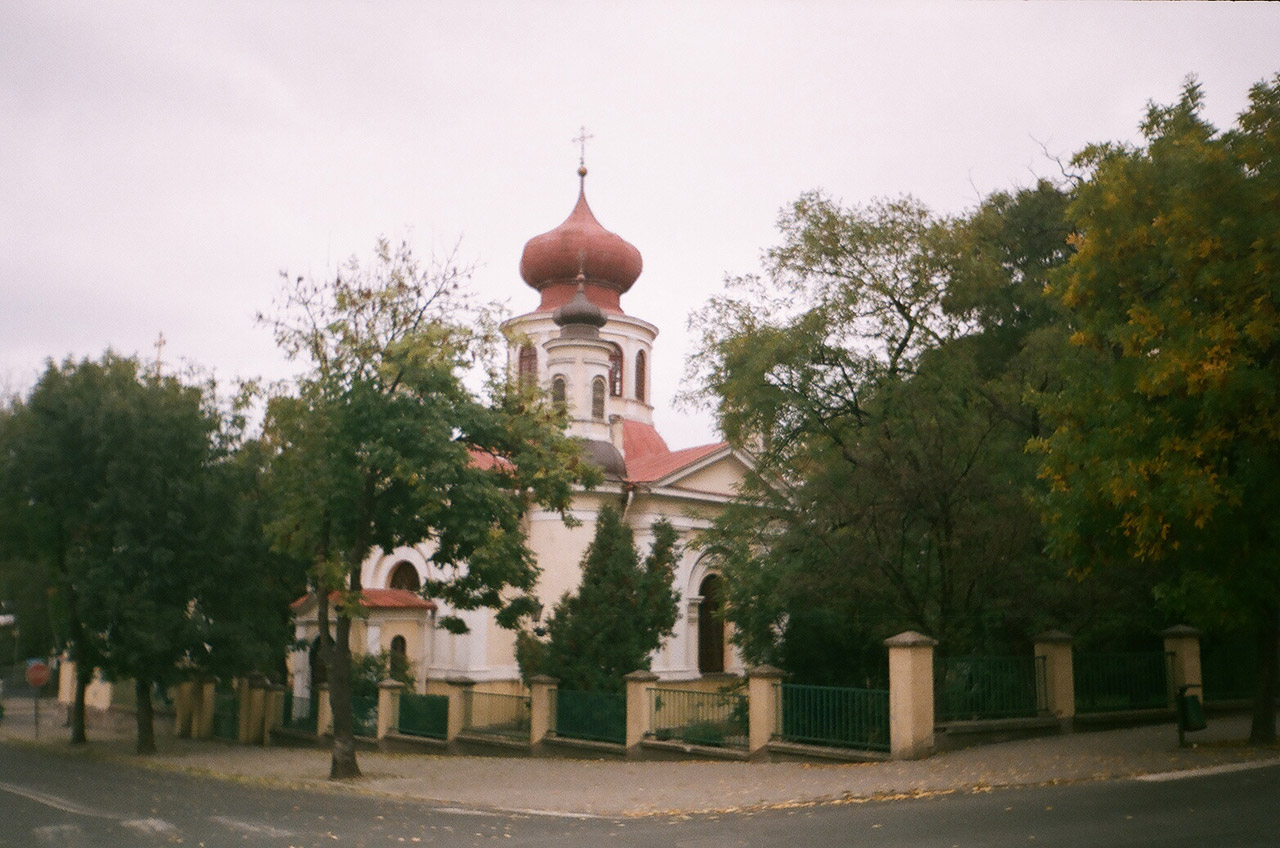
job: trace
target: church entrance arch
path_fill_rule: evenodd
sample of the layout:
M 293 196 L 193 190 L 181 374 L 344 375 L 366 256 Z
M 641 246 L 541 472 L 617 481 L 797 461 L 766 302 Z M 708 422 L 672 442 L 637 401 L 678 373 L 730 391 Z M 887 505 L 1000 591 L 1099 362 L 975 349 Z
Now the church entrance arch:
M 710 573 L 701 581 L 699 588 L 700 601 L 698 607 L 698 669 L 701 674 L 722 673 L 725 669 L 725 631 L 723 581 L 718 574 Z
M 401 635 L 396 635 L 391 639 L 389 657 L 389 672 L 392 679 L 402 681 L 406 680 L 409 670 L 409 659 L 407 653 L 407 643 L 405 637 Z

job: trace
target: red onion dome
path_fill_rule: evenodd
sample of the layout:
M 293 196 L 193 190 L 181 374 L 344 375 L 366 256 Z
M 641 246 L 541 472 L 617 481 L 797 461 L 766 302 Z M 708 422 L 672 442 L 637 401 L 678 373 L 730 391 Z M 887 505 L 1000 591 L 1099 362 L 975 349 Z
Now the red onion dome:
M 573 297 L 579 273 L 585 276 L 589 300 L 607 308 L 618 309 L 617 296 L 629 290 L 642 271 L 642 259 L 638 250 L 619 236 L 603 228 L 592 213 L 585 197 L 585 167 L 578 170 L 583 179 L 577 204 L 567 219 L 555 229 L 532 238 L 525 244 L 520 265 L 521 275 L 528 285 L 543 294 L 543 308 L 553 308 Z M 548 289 L 557 289 L 550 303 Z M 609 293 L 591 290 L 605 288 Z

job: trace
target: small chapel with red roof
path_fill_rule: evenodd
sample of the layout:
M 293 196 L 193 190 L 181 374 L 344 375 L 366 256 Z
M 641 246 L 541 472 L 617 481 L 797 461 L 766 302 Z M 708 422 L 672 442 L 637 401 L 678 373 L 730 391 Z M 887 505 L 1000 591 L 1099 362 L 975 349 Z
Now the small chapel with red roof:
M 581 580 L 580 562 L 594 534 L 599 509 L 614 504 L 633 531 L 642 554 L 650 548 L 652 523 L 664 517 L 679 531 L 682 551 L 675 578 L 680 604 L 676 629 L 652 659 L 651 668 L 663 680 L 685 680 L 741 671 L 741 663 L 726 635 L 721 578 L 715 562 L 688 542 L 734 497 L 751 460 L 724 442 L 672 450 L 653 424 L 651 368 L 658 326 L 624 311 L 622 299 L 640 277 L 644 263 L 638 249 L 599 223 L 586 200 L 586 167 L 580 167 L 578 200 L 564 223 L 526 242 L 519 265 L 520 276 L 540 298 L 533 309 L 504 322 L 510 341 L 509 366 L 520 379 L 535 383 L 568 412 L 569 434 L 583 441 L 585 455 L 604 471 L 605 483 L 576 495 L 571 513 L 582 523 L 568 528 L 557 513 L 534 513 L 529 516 L 528 539 L 542 572 L 537 593 L 546 611 Z M 363 628 L 364 651 L 400 653 L 422 692 L 434 681 L 465 678 L 490 691 L 516 690 L 520 685 L 513 632 L 499 628 L 488 610 L 459 612 L 470 631 L 458 636 L 435 626 L 436 617 L 447 612 L 443 604 L 413 594 L 430 575 L 429 548 L 406 546 L 372 556 L 363 564 L 362 579 L 368 616 Z M 294 610 L 298 637 L 309 644 L 317 634 L 313 601 Z M 310 686 L 310 664 L 301 652 L 293 662 L 295 692 L 305 696 Z

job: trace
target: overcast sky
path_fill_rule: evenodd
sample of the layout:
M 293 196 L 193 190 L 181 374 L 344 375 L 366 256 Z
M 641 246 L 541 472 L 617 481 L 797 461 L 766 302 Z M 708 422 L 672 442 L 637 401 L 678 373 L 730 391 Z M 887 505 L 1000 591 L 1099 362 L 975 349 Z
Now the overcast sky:
M 587 126 L 588 198 L 600 222 L 638 247 L 645 269 L 622 307 L 662 328 L 652 362 L 657 423 L 674 448 L 715 438 L 708 414 L 670 409 L 689 349 L 686 316 L 720 288 L 725 275 L 756 271 L 779 209 L 807 189 L 820 188 L 850 204 L 910 192 L 940 212 L 961 212 L 992 191 L 1026 184 L 1057 170 L 1042 151 L 1065 158 L 1090 141 L 1134 139 L 1147 101 L 1174 101 L 1188 73 L 1201 79 L 1211 120 L 1225 128 L 1244 107 L 1249 85 L 1280 72 L 1280 4 L 1228 3 L 487 2 L 6 2 L 0 5 L 0 388 L 25 389 L 48 357 L 97 356 L 108 347 L 152 358 L 162 331 L 165 361 L 195 360 L 224 377 L 293 373 L 253 314 L 271 308 L 282 271 L 323 276 L 351 254 L 366 255 L 378 235 L 407 236 L 420 254 L 448 252 L 460 239 L 460 258 L 478 264 L 474 285 L 520 314 L 538 303 L 517 272 L 523 244 L 568 216 L 577 193 L 578 128 Z

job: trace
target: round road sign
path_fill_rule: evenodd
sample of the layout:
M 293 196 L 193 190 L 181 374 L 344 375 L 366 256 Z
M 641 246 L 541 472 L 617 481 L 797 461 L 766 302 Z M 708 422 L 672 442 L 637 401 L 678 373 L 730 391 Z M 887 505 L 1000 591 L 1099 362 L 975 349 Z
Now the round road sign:
M 48 665 L 40 661 L 36 661 L 28 665 L 26 672 L 26 680 L 28 684 L 34 688 L 39 688 L 45 685 L 48 681 L 50 677 L 50 669 Z

